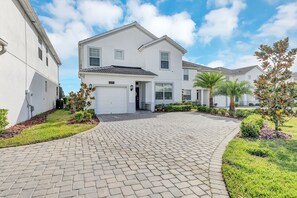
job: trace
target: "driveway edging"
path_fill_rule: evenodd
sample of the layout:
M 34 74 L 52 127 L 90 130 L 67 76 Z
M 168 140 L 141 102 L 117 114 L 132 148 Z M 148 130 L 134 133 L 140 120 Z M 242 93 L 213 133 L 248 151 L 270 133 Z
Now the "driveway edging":
M 238 134 L 239 130 L 238 126 L 237 128 L 233 129 L 233 131 L 226 136 L 216 148 L 212 156 L 210 161 L 209 174 L 212 197 L 216 197 L 225 198 L 223 197 L 229 198 L 229 194 L 223 177 L 222 168 L 222 160 L 223 154 L 227 146 L 232 139 Z

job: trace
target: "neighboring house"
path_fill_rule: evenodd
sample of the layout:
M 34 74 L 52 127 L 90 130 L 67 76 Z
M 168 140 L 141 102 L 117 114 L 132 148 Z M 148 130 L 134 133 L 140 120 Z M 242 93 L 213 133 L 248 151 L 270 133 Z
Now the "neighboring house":
M 185 100 L 194 101 L 198 101 L 198 103 L 208 105 L 208 90 L 199 88 L 193 87 L 193 84 L 196 74 L 202 71 L 217 71 L 222 72 L 225 76 L 227 80 L 234 80 L 238 79 L 238 81 L 249 81 L 252 86 L 254 86 L 253 82 L 257 79 L 259 75 L 263 74 L 262 69 L 258 66 L 252 66 L 235 69 L 230 69 L 222 67 L 213 68 L 207 67 L 199 64 L 191 63 L 183 60 L 184 77 L 183 82 L 183 89 L 188 90 L 185 92 L 190 93 L 191 89 L 191 96 L 184 97 Z M 238 98 L 237 101 L 241 105 L 245 106 L 251 103 L 255 105 L 259 101 L 252 95 L 245 95 L 241 98 Z M 214 103 L 219 107 L 224 107 L 229 106 L 229 101 L 230 103 L 229 97 L 223 96 L 214 96 Z
M 0 3 L 1 10 L 0 15 L 0 83 L 0 109 L 4 108 L 9 110 L 8 115 L 8 120 L 11 125 L 30 119 L 33 116 L 49 110 L 55 108 L 55 101 L 58 97 L 59 93 L 59 66 L 61 63 L 59 58 L 49 39 L 38 18 L 28 0 L 1 0 Z
M 139 109 L 144 109 L 154 111 L 156 104 L 163 104 L 174 103 L 184 101 L 195 101 L 199 103 L 208 105 L 208 90 L 197 87 L 193 87 L 193 81 L 197 73 L 205 70 L 214 71 L 219 70 L 219 68 L 215 69 L 181 60 L 186 50 L 166 35 L 159 38 L 151 33 L 136 22 L 124 26 L 79 42 L 79 76 L 82 82 L 86 83 L 90 87 L 96 87 L 95 100 L 92 107 L 99 114 L 133 113 Z M 240 78 L 240 80 L 255 80 L 261 71 L 257 66 L 235 70 L 229 70 L 228 76 Z M 228 106 L 226 97 L 216 97 L 216 102 L 220 106 Z M 248 102 L 257 102 L 248 96 L 244 100 L 244 104 L 248 104 Z

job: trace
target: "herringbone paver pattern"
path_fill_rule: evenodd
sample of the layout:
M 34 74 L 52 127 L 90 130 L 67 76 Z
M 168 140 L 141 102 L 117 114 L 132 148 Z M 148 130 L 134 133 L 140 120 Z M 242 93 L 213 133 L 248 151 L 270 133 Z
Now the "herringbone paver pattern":
M 227 141 L 233 137 L 239 124 L 237 121 L 194 113 L 178 113 L 158 114 L 147 113 L 141 114 L 111 116 L 103 116 L 99 119 L 104 121 L 94 130 L 71 137 L 55 141 L 13 148 L 0 149 L 0 197 L 140 197 L 221 197 L 228 196 L 222 178 L 220 170 L 220 159 Z

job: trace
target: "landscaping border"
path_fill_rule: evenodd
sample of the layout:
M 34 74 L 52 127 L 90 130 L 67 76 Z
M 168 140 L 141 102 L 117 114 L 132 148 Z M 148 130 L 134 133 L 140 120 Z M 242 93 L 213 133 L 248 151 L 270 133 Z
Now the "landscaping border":
M 209 175 L 212 197 L 217 198 L 215 197 L 221 198 L 225 198 L 223 197 L 229 198 L 229 194 L 225 183 L 222 171 L 223 162 L 222 158 L 227 146 L 232 139 L 239 133 L 239 127 L 237 127 L 226 136 L 225 137 L 216 148 L 211 157 L 209 168 Z

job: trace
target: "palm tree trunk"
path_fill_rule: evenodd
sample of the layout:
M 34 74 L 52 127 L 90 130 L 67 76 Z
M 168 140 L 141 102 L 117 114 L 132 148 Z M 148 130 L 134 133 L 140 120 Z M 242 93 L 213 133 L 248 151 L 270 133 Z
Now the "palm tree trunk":
M 212 88 L 210 88 L 209 91 L 209 105 L 212 109 L 213 105 L 213 99 Z
M 230 96 L 230 101 L 229 110 L 233 112 L 235 111 L 235 100 L 234 96 Z

